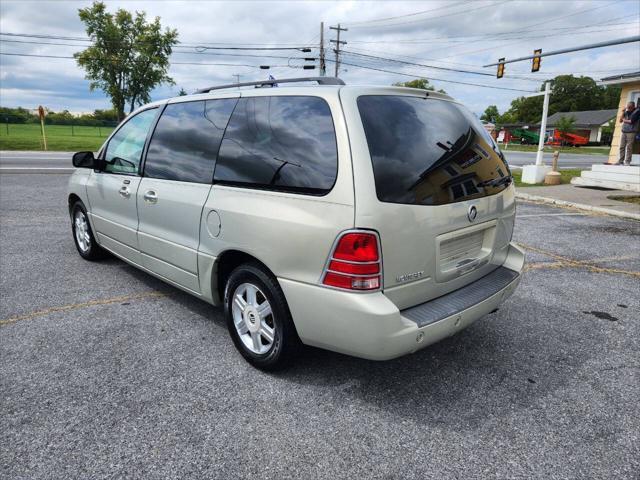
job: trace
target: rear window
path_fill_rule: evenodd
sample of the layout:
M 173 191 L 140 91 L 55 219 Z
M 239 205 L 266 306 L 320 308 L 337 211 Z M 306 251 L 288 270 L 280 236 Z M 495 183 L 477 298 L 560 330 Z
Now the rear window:
M 144 167 L 144 175 L 151 178 L 199 183 L 211 183 L 217 154 L 226 125 L 237 102 L 236 98 L 168 104 L 159 120 L 151 139 Z
M 384 202 L 425 205 L 439 205 L 492 195 L 504 190 L 510 182 L 510 171 L 496 144 L 476 117 L 463 107 L 451 102 L 420 97 L 402 96 L 372 96 L 358 97 L 358 106 L 366 136 L 372 162 L 378 199 Z
M 337 174 L 337 151 L 335 131 L 329 105 L 322 98 L 305 96 L 241 97 L 230 119 L 220 149 L 214 179 L 218 183 L 273 190 L 322 195 L 332 189 Z

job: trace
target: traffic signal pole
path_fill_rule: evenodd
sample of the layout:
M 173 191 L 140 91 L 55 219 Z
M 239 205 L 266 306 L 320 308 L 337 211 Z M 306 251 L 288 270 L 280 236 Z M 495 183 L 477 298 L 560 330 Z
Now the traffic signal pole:
M 536 161 L 534 165 L 525 165 L 523 168 L 521 182 L 529 184 L 538 184 L 543 182 L 547 173 L 552 170 L 550 166 L 544 165 L 543 160 L 545 137 L 549 104 L 549 100 L 551 92 L 551 86 L 548 80 L 545 84 L 545 92 L 532 95 L 527 95 L 528 97 L 535 96 L 544 95 L 542 118 L 541 117 L 538 148 L 536 157 Z
M 550 82 L 545 82 L 545 86 L 542 117 L 540 128 L 540 135 L 537 154 L 536 159 L 536 165 L 541 167 L 543 159 L 543 153 L 546 129 L 548 112 L 550 93 L 551 93 L 550 86 Z

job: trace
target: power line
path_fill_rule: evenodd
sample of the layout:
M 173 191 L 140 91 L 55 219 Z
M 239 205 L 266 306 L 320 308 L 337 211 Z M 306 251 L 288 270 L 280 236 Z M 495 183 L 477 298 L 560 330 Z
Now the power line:
M 348 51 L 343 51 L 344 54 L 349 54 L 367 58 L 392 62 L 411 66 L 415 66 L 443 71 L 458 73 L 479 75 L 493 78 L 495 74 L 490 74 L 485 72 L 481 72 L 445 67 L 418 63 L 370 55 L 356 53 Z M 519 78 L 517 80 L 540 82 L 537 80 L 526 78 Z
M 236 66 L 234 67 L 242 66 L 256 68 L 260 69 L 262 67 L 259 65 L 244 64 L 234 63 L 214 63 L 192 62 L 170 62 L 171 65 L 192 65 L 215 66 Z M 27 57 L 47 58 L 60 59 L 71 59 L 75 60 L 75 57 L 71 56 L 46 55 L 42 54 L 28 54 L 22 53 L 4 52 L 0 52 L 0 55 Z M 270 67 L 275 67 L 279 68 L 284 67 L 295 68 L 288 65 L 275 65 Z
M 562 19 L 579 15 L 611 5 L 617 2 L 610 2 L 605 4 L 594 7 L 558 17 L 555 17 L 551 19 L 524 26 L 523 28 L 530 28 L 536 26 L 555 22 Z M 481 49 L 466 51 L 451 54 L 449 52 L 446 56 L 447 58 L 452 57 L 456 57 L 472 53 L 476 53 L 489 50 L 494 50 L 497 48 L 495 46 Z M 520 43 L 524 40 L 517 41 L 501 45 L 501 47 L 509 46 L 515 44 Z
M 423 64 L 401 60 L 389 58 L 366 54 L 359 53 L 348 51 L 343 50 L 342 53 L 352 55 L 374 59 L 383 60 L 407 65 L 416 66 L 435 69 L 440 70 L 460 73 L 480 75 L 483 76 L 493 77 L 495 75 L 484 72 L 480 72 L 465 70 L 439 66 Z
M 518 89 L 513 88 L 496 86 L 451 80 L 432 77 L 428 77 L 421 75 L 416 75 L 379 68 L 371 66 L 367 66 L 341 61 L 340 64 L 371 70 L 410 77 L 414 78 L 431 80 L 434 81 L 440 81 L 446 83 L 450 83 L 457 84 L 502 90 L 530 93 L 538 93 L 534 91 Z M 328 59 L 328 61 L 334 61 Z
M 60 40 L 77 41 L 94 43 L 93 39 L 86 37 L 62 36 L 50 34 L 34 34 L 26 33 L 4 32 L 0 32 L 0 35 L 9 36 L 35 38 Z M 265 42 L 253 44 L 251 43 L 236 43 L 214 42 L 200 42 L 178 41 L 176 46 L 193 47 L 208 45 L 217 46 L 226 46 L 224 45 L 252 47 L 253 46 L 264 46 Z M 290 43 L 275 43 L 271 46 L 280 47 L 308 48 L 312 46 L 312 41 L 308 44 Z M 108 43 L 120 43 L 120 41 L 105 41 Z
M 353 26 L 353 28 L 384 28 L 393 26 L 404 25 L 413 23 L 424 22 L 448 17 L 455 16 L 462 14 L 466 14 L 470 12 L 490 7 L 494 7 L 502 4 L 510 2 L 515 0 L 503 0 L 498 2 L 490 4 L 483 5 L 475 8 L 467 9 L 463 11 L 455 12 L 443 15 L 429 17 L 425 19 L 412 20 L 410 21 L 393 23 L 380 25 L 369 25 Z
M 346 23 L 346 25 L 353 26 L 367 24 L 383 22 L 385 21 L 414 16 L 421 15 L 426 13 L 430 13 L 436 11 L 450 8 L 462 5 L 472 3 L 471 1 L 462 1 L 464 2 L 459 2 L 452 5 L 447 5 L 432 9 L 416 12 L 408 14 L 391 17 L 369 20 L 365 21 L 353 22 Z
M 516 30 L 470 35 L 448 35 L 445 37 L 436 37 L 412 39 L 390 39 L 370 41 L 358 40 L 352 40 L 352 43 L 372 44 L 381 43 L 428 43 L 465 43 L 474 40 L 489 39 L 506 40 L 518 38 L 533 38 L 530 36 L 521 34 L 532 33 L 534 34 L 551 31 L 556 33 L 560 30 L 568 30 L 573 31 L 598 27 L 607 26 L 621 19 L 628 19 L 629 15 L 622 16 L 587 25 L 566 27 L 560 27 L 552 29 L 539 29 L 529 30 L 525 28 Z M 621 24 L 614 24 L 615 27 L 634 24 L 638 22 L 634 21 Z M 518 35 L 517 37 L 509 38 L 503 38 L 510 35 Z

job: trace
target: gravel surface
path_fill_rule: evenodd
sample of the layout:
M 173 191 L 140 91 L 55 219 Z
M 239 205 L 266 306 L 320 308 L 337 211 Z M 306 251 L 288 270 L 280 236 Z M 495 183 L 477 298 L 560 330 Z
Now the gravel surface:
M 0 181 L 0 477 L 6 479 L 141 478 L 261 478 L 384 478 L 637 478 L 640 467 L 640 317 L 640 276 L 640 258 L 640 223 L 521 202 L 514 238 L 528 249 L 528 267 L 518 291 L 502 308 L 459 334 L 418 353 L 381 364 L 308 348 L 293 368 L 268 375 L 250 367 L 232 347 L 220 311 L 113 258 L 95 264 L 81 260 L 73 245 L 66 208 L 65 175 L 2 175 Z

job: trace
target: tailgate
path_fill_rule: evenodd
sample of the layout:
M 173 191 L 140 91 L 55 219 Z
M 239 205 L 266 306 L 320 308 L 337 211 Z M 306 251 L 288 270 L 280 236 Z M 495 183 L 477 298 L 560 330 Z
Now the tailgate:
M 350 123 L 356 197 L 356 227 L 377 230 L 381 237 L 384 293 L 401 309 L 422 303 L 462 287 L 488 274 L 504 262 L 511 238 L 515 213 L 515 194 L 509 169 L 498 147 L 474 115 L 457 103 L 404 89 L 374 89 L 371 93 L 344 93 L 344 108 L 348 118 L 354 118 Z

